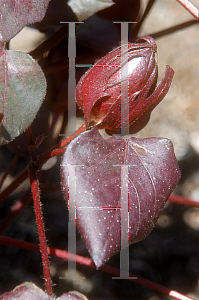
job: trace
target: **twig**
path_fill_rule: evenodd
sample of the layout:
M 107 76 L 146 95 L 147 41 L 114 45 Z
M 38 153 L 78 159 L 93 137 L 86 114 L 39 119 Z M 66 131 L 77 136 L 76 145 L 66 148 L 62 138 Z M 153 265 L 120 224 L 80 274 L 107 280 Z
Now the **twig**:
M 184 205 L 192 206 L 197 207 L 199 207 L 199 201 L 194 201 L 188 198 L 187 198 L 180 196 L 175 195 L 171 195 L 168 200 L 168 201 L 179 204 Z
M 6 178 L 17 161 L 19 157 L 19 153 L 18 155 L 17 153 L 10 165 L 6 171 L 3 175 L 0 181 L 0 190 Z
M 192 21 L 188 21 L 175 26 L 173 26 L 164 30 L 154 33 L 153 33 L 149 35 L 155 39 L 160 38 L 164 36 L 172 33 L 179 30 L 186 28 L 195 24 L 198 24 L 198 21 L 196 20 L 190 20 Z
M 86 127 L 84 123 L 80 128 L 78 128 L 76 132 L 73 135 L 68 137 L 61 142 L 55 146 L 49 151 L 45 153 L 38 158 L 38 166 L 40 167 L 50 158 L 64 153 L 65 152 L 65 148 L 61 148 L 67 146 L 77 135 L 86 130 Z M 5 188 L 0 194 L 0 203 L 11 194 L 14 190 L 18 188 L 18 186 L 24 182 L 28 177 L 28 170 L 29 166 L 27 166 L 10 184 L 10 185 Z M 60 147 L 61 149 L 56 149 Z
M 36 59 L 40 57 L 43 54 L 51 49 L 55 46 L 62 40 L 66 37 L 68 36 L 68 29 L 65 25 L 58 30 L 51 36 L 40 44 L 39 46 L 30 52 L 28 53 L 35 59 Z
M 46 74 L 57 72 L 61 70 L 64 70 L 68 68 L 68 62 L 64 62 L 62 61 L 63 62 L 53 63 L 49 64 L 45 66 L 42 66 L 42 69 L 45 75 L 48 75 Z
M 134 279 L 130 278 L 128 280 L 139 284 L 167 295 L 175 299 L 182 300 L 194 300 L 194 299 L 177 292 L 171 289 L 165 287 L 146 279 L 137 276 L 133 274 L 129 274 L 129 277 L 134 277 Z M 88 258 L 86 258 L 82 256 L 76 255 L 69 253 L 66 251 L 48 247 L 48 254 L 54 256 L 68 260 L 76 261 L 78 263 L 85 265 L 89 267 L 96 268 L 96 267 L 92 260 Z M 13 238 L 2 236 L 0 236 L 0 244 L 4 245 L 17 247 L 25 249 L 34 251 L 39 252 L 39 246 L 33 243 L 21 241 Z M 109 273 L 115 276 L 120 276 L 120 270 L 116 268 L 112 267 L 108 265 L 105 265 L 101 267 L 100 266 L 99 270 Z
M 11 194 L 12 194 L 12 192 L 16 190 L 20 184 L 21 185 L 28 177 L 28 166 L 15 178 L 14 179 L 0 194 L 0 203 Z
M 142 16 L 140 21 L 138 22 L 133 31 L 133 35 L 136 35 L 136 37 L 138 32 L 139 32 L 142 25 L 150 11 L 156 0 L 149 0 L 145 10 Z
M 47 152 L 39 157 L 38 165 L 39 164 L 41 166 L 50 158 L 57 155 L 62 154 L 65 152 L 65 148 L 64 147 L 68 145 L 75 137 L 86 130 L 86 125 L 84 122 L 76 131 L 74 134 L 68 137 L 59 143 L 55 146 L 48 152 Z
M 31 198 L 31 192 L 29 188 L 28 191 L 24 194 L 22 198 L 15 203 L 11 208 L 9 213 L 8 214 L 5 218 L 0 225 L 0 234 L 3 234 L 9 227 L 12 223 L 18 216 L 28 203 L 30 202 Z
M 189 0 L 177 0 L 182 6 L 196 18 L 196 20 L 199 20 L 199 9 L 192 4 Z

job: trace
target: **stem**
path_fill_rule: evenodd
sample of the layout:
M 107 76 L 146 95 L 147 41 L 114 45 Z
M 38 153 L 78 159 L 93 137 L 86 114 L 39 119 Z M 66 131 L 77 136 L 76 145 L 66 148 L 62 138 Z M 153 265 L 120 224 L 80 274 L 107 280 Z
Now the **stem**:
M 55 149 L 62 148 L 69 144 L 75 137 L 86 130 L 86 125 L 84 122 L 76 131 L 74 134 L 68 137 L 62 141 L 52 148 L 52 150 Z
M 31 186 L 32 193 L 33 197 L 34 207 L 36 217 L 36 221 L 38 230 L 40 245 L 40 249 L 41 253 L 43 270 L 46 289 L 46 291 L 49 296 L 52 296 L 53 294 L 51 282 L 50 269 L 48 254 L 46 239 L 45 231 L 42 213 L 40 201 L 38 182 L 36 174 L 36 169 L 34 165 L 34 163 L 31 163 L 29 167 L 29 174 Z
M 138 22 L 134 30 L 133 34 L 135 34 L 135 32 L 137 37 L 137 34 L 139 31 L 145 19 L 149 13 L 156 0 L 149 0 L 146 8 L 143 15 L 142 16 L 141 20 Z
M 17 153 L 10 165 L 6 171 L 3 175 L 0 181 L 0 190 L 6 178 L 17 161 L 19 157 L 19 153 L 18 155 Z
M 86 126 L 84 122 L 84 124 L 78 128 L 76 132 L 71 136 L 68 137 L 64 140 L 58 144 L 49 151 L 45 153 L 39 157 L 38 164 L 40 167 L 50 158 L 57 155 L 62 154 L 65 152 L 65 148 L 61 149 L 56 149 L 59 148 L 64 147 L 70 143 L 77 135 L 85 131 L 86 130 Z M 14 191 L 18 188 L 19 185 L 23 183 L 28 177 L 28 170 L 29 166 L 27 166 L 11 183 L 11 184 L 6 187 L 0 194 L 0 203 L 6 198 Z
M 10 210 L 10 211 L 6 217 L 5 218 L 0 225 L 0 234 L 3 234 L 9 227 L 12 223 L 18 216 L 25 207 L 31 200 L 31 192 L 29 188 L 28 191 L 24 194 L 22 198 L 15 203 Z
M 6 198 L 14 191 L 18 188 L 18 186 L 24 182 L 28 177 L 28 165 L 7 187 L 0 193 L 0 203 Z
M 64 133 L 68 122 L 68 117 L 67 113 L 64 113 L 63 116 L 63 120 L 62 125 L 60 130 L 60 134 L 57 136 L 56 143 L 58 144 L 62 138 L 62 137 Z
M 50 131 L 50 135 L 52 138 L 53 134 L 53 133 L 55 126 L 56 125 L 58 120 L 61 115 L 61 113 L 59 112 L 54 111 L 52 117 L 52 119 L 49 130 Z
M 60 62 L 56 63 L 52 63 L 45 66 L 42 66 L 42 69 L 45 75 L 49 74 L 50 73 L 58 72 L 58 71 L 67 69 L 69 64 L 67 63 L 69 62 Z
M 195 24 L 198 24 L 198 21 L 196 20 L 190 20 L 192 21 L 188 21 L 172 27 L 166 29 L 149 35 L 155 39 L 160 38 L 166 35 L 170 34 L 174 32 L 188 27 Z
M 182 300 L 194 300 L 194 299 L 177 292 L 174 290 L 165 287 L 146 279 L 137 276 L 133 274 L 129 274 L 129 277 L 134 277 L 134 279 L 130 278 L 128 280 L 139 284 L 169 296 L 175 299 Z M 78 263 L 85 265 L 89 267 L 96 268 L 96 267 L 92 260 L 88 258 L 86 258 L 82 256 L 76 255 L 69 253 L 66 251 L 48 247 L 48 254 L 54 256 L 65 259 L 75 261 Z M 4 245 L 17 247 L 25 249 L 34 251 L 39 252 L 39 246 L 33 243 L 21 241 L 16 239 L 3 236 L 0 236 L 0 244 Z M 100 266 L 99 270 L 109 273 L 115 276 L 120 276 L 120 270 L 116 268 L 112 267 L 108 265 L 105 265 L 101 267 Z
M 195 201 L 188 198 L 187 198 L 180 196 L 175 195 L 171 195 L 168 200 L 168 201 L 179 204 L 184 205 L 192 206 L 197 207 L 199 207 L 199 201 Z
M 26 131 L 28 144 L 29 146 L 29 150 L 31 158 L 32 159 L 30 164 L 29 165 L 29 175 L 32 193 L 37 226 L 40 244 L 40 249 L 41 253 L 43 270 L 46 289 L 46 291 L 49 296 L 53 296 L 53 292 L 51 283 L 50 268 L 49 260 L 48 255 L 47 245 L 43 217 L 41 207 L 39 188 L 38 184 L 37 171 L 37 159 L 34 152 L 34 145 L 31 128 L 29 127 Z
M 35 59 L 39 58 L 40 56 L 51 49 L 55 46 L 62 40 L 66 37 L 68 36 L 68 28 L 65 26 L 63 26 L 47 39 L 44 41 L 36 48 L 30 52 L 29 51 L 29 55 L 30 55 Z
M 196 18 L 196 20 L 199 20 L 199 9 L 198 9 L 188 0 L 177 0 L 182 6 Z
M 64 59 L 64 60 L 59 62 L 53 63 L 47 64 L 49 65 L 42 66 L 42 69 L 45 74 L 45 75 L 51 73 L 57 72 L 59 71 L 68 69 L 69 65 L 69 61 L 68 59 Z M 78 63 L 80 64 L 85 62 L 85 58 L 88 61 L 90 62 L 87 62 L 93 64 L 95 59 L 99 59 L 99 53 L 97 56 L 97 54 L 93 56 L 92 50 L 91 52 L 87 52 L 87 54 L 85 55 L 77 56 L 76 59 L 76 63 Z
M 65 152 L 65 148 L 62 148 L 68 145 L 75 137 L 86 130 L 86 125 L 84 122 L 76 131 L 74 134 L 68 137 L 62 141 L 52 148 L 51 149 L 51 150 L 40 156 L 38 162 L 39 166 L 41 166 L 50 158 L 57 155 L 62 154 Z

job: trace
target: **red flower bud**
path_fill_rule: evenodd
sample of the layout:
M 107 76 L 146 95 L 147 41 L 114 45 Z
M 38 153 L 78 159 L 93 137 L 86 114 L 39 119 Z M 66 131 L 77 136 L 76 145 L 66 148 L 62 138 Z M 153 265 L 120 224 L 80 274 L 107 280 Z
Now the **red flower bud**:
M 135 133 L 144 127 L 148 121 L 152 110 L 164 97 L 168 91 L 173 77 L 174 71 L 167 65 L 163 78 L 156 88 L 158 70 L 155 57 L 157 49 L 156 43 L 152 37 L 147 36 L 137 40 L 136 43 L 128 44 L 128 52 L 124 53 L 123 60 L 124 64 L 128 64 L 128 77 L 123 79 L 128 81 L 128 97 L 127 97 L 129 114 L 123 122 L 126 127 L 129 121 L 130 133 Z M 120 129 L 121 119 L 121 81 L 122 75 L 121 54 L 121 47 L 119 47 L 110 52 L 89 69 L 82 77 L 78 83 L 76 90 L 76 100 L 78 104 L 83 110 L 87 127 L 91 127 L 95 125 L 102 129 L 103 128 L 111 130 L 115 130 Z

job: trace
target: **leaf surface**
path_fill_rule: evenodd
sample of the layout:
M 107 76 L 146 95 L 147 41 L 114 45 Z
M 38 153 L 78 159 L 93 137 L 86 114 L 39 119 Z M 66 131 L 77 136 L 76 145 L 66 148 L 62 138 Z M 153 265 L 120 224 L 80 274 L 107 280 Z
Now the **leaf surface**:
M 40 22 L 44 16 L 50 0 L 1 0 L 0 5 L 0 41 L 5 42 L 9 40 L 15 36 L 18 32 L 22 30 L 24 26 L 37 22 Z
M 178 182 L 180 176 L 180 172 L 175 157 L 171 141 L 167 139 L 153 138 L 140 139 L 133 137 L 129 139 L 125 139 L 119 136 L 115 136 L 108 139 L 103 139 L 96 128 L 83 133 L 70 143 L 63 157 L 61 168 L 62 174 L 62 182 L 63 190 L 66 201 L 68 201 L 68 186 L 69 190 L 70 211 L 74 219 L 76 211 L 76 224 L 95 264 L 98 268 L 112 256 L 120 250 L 120 226 L 121 188 L 127 187 L 127 191 L 129 198 L 129 243 L 131 244 L 139 241 L 146 237 L 152 230 L 166 201 Z M 128 171 L 120 166 L 129 165 Z
M 42 70 L 35 60 L 29 55 L 24 53 L 11 50 L 3 50 L 0 59 L 0 115 L 2 116 L 0 124 L 0 145 L 1 145 L 10 141 L 23 132 L 32 123 L 43 101 L 46 91 L 46 80 Z

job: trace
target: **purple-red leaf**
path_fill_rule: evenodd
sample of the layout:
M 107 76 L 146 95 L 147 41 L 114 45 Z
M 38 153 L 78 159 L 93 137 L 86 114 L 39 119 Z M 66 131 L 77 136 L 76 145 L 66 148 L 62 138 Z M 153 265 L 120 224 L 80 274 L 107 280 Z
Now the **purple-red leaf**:
M 50 0 L 13 0 L 1 0 L 0 5 L 0 41 L 5 42 L 9 40 L 15 36 L 25 26 L 36 22 L 40 22 L 44 16 Z
M 120 214 L 121 200 L 121 188 L 127 186 L 127 192 L 129 196 L 129 244 L 134 243 L 143 239 L 151 232 L 158 217 L 172 191 L 175 187 L 180 177 L 180 173 L 174 153 L 171 141 L 167 139 L 153 138 L 140 139 L 133 137 L 129 139 L 125 139 L 120 136 L 115 136 L 108 139 L 103 139 L 96 128 L 83 133 L 70 143 L 63 157 L 61 169 L 62 171 L 62 182 L 65 199 L 68 201 L 68 182 L 69 184 L 69 197 L 70 211 L 74 218 L 76 212 L 76 223 L 78 228 L 94 262 L 98 268 L 106 262 L 109 258 L 120 250 Z M 122 165 L 130 165 L 127 172 L 121 173 Z
M 25 53 L 11 50 L 5 50 L 2 48 L 0 58 L 0 119 L 1 117 L 0 126 L 0 145 L 1 145 L 10 141 L 23 132 L 33 121 L 44 99 L 46 91 L 46 80 L 42 70 L 35 60 L 29 55 Z

